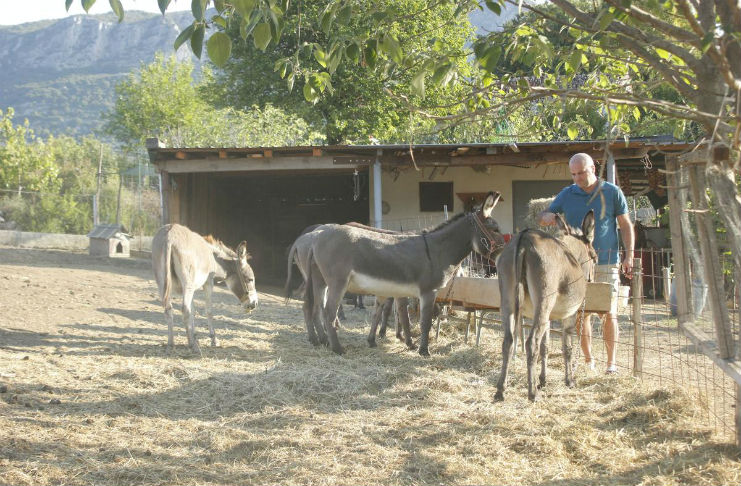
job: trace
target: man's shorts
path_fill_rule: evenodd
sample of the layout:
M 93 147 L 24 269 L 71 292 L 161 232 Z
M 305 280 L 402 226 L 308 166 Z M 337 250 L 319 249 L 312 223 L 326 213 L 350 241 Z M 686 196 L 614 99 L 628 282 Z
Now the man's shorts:
M 600 283 L 608 283 L 612 284 L 611 292 L 611 296 L 613 299 L 617 299 L 620 283 L 619 271 L 620 265 L 618 264 L 608 264 L 604 265 L 596 265 L 595 270 L 595 277 L 594 281 Z

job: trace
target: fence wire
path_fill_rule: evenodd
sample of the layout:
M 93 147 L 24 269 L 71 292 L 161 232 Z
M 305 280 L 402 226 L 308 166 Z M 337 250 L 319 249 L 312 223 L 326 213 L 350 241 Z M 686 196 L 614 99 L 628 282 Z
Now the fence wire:
M 617 364 L 620 373 L 630 373 L 651 386 L 658 388 L 678 387 L 693 395 L 706 413 L 704 420 L 721 436 L 732 442 L 736 441 L 735 425 L 736 383 L 722 370 L 680 329 L 676 314 L 676 302 L 673 297 L 672 251 L 668 249 L 637 249 L 634 258 L 641 261 L 641 273 L 633 276 L 642 282 L 642 296 L 638 299 L 629 292 L 630 280 L 622 279 L 618 317 Z M 693 325 L 712 340 L 715 332 L 711 313 L 707 300 L 707 288 L 696 274 L 693 278 L 693 307 L 696 317 Z M 739 284 L 733 280 L 733 272 L 729 271 L 724 276 L 726 299 L 731 315 L 734 340 L 739 343 Z M 592 357 L 598 371 L 604 371 L 608 362 L 603 337 L 602 321 L 595 314 L 592 318 Z M 496 270 L 489 262 L 473 252 L 464 262 L 462 275 L 485 278 L 496 276 Z M 482 325 L 496 340 L 504 337 L 498 310 L 474 311 L 474 326 Z M 560 322 L 552 322 L 549 354 L 561 354 Z M 640 339 L 636 339 L 637 324 L 633 318 L 633 305 L 640 306 Z M 732 269 L 732 260 L 729 254 L 721 255 L 722 268 Z M 583 360 L 581 350 L 576 350 L 576 359 Z M 642 356 L 642 360 L 636 368 L 636 355 Z M 530 323 L 526 318 L 525 325 L 527 335 Z M 580 347 L 576 338 L 575 347 Z

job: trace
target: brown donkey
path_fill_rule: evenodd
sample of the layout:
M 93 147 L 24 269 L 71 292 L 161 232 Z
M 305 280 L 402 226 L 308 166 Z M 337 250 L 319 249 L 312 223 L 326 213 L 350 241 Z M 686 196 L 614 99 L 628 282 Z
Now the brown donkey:
M 501 300 L 500 312 L 505 332 L 502 348 L 503 364 L 497 387 L 495 400 L 503 400 L 509 365 L 513 350 L 513 335 L 521 314 L 533 318 L 533 326 L 526 342 L 528 385 L 528 398 L 534 402 L 537 398 L 537 390 L 534 380 L 539 349 L 542 362 L 539 387 L 545 386 L 546 378 L 548 333 L 551 319 L 561 319 L 563 323 L 562 345 L 565 364 L 565 378 L 567 386 L 573 386 L 572 346 L 575 329 L 575 314 L 584 303 L 587 282 L 592 280 L 596 253 L 592 246 L 594 235 L 594 214 L 591 210 L 583 219 L 581 232 L 569 227 L 561 216 L 557 214 L 557 227 L 562 231 L 556 238 L 540 230 L 526 229 L 515 236 L 498 257 L 496 264 L 498 271 Z

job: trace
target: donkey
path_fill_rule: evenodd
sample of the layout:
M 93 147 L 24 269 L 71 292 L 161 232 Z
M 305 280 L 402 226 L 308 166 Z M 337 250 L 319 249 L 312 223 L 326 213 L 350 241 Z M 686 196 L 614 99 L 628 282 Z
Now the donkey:
M 286 300 L 288 300 L 296 283 L 293 277 L 293 265 L 295 264 L 304 279 L 303 292 L 305 297 L 307 290 L 307 286 L 315 284 L 307 277 L 310 263 L 310 253 L 314 239 L 323 230 L 325 225 L 317 224 L 305 228 L 293 244 L 288 252 L 287 278 L 284 289 Z M 307 332 L 309 340 L 313 345 L 328 344 L 326 333 L 321 318 L 321 303 L 315 299 L 308 300 L 304 298 L 303 308 Z M 369 336 L 368 341 L 371 347 L 375 347 L 375 330 L 378 323 L 383 317 L 383 309 L 390 309 L 394 300 L 401 313 L 401 305 L 406 312 L 406 300 L 398 300 L 390 299 L 384 302 L 385 297 L 380 297 L 377 304 L 383 303 L 382 307 L 377 307 L 373 317 L 374 325 Z M 356 222 L 349 222 L 344 225 L 385 234 L 400 234 L 394 231 L 370 227 Z M 406 343 L 410 349 L 414 349 L 410 334 L 408 318 L 406 321 L 402 320 L 402 326 L 405 331 L 406 337 L 401 337 L 401 332 L 397 330 L 397 337 Z M 340 304 L 338 308 L 338 321 L 345 318 Z M 390 313 L 386 310 L 386 319 Z M 385 325 L 382 329 L 385 335 Z M 322 290 L 317 288 L 317 292 Z
M 189 346 L 194 353 L 200 351 L 195 331 L 193 308 L 193 297 L 196 290 L 202 286 L 206 295 L 206 313 L 212 347 L 216 345 L 216 339 L 212 321 L 212 312 L 211 301 L 214 279 L 223 281 L 239 300 L 245 310 L 249 311 L 257 307 L 258 301 L 253 270 L 248 263 L 249 256 L 244 240 L 238 245 L 236 253 L 221 242 L 209 236 L 203 237 L 184 226 L 176 224 L 168 224 L 159 229 L 152 242 L 152 264 L 168 325 L 168 350 L 174 347 L 173 330 L 172 290 L 183 294 L 183 316 Z
M 499 286 L 501 298 L 500 312 L 505 333 L 502 347 L 503 365 L 497 386 L 495 400 L 503 400 L 509 365 L 513 350 L 513 334 L 521 313 L 533 319 L 533 326 L 526 342 L 528 385 L 528 396 L 531 401 L 537 400 L 537 389 L 534 382 L 535 369 L 540 349 L 541 369 L 538 387 L 545 387 L 546 380 L 548 331 L 550 326 L 549 319 L 561 319 L 563 323 L 562 347 L 565 363 L 565 379 L 567 386 L 573 386 L 573 373 L 572 350 L 575 331 L 575 314 L 585 299 L 586 285 L 593 277 L 596 253 L 592 245 L 595 223 L 594 214 L 591 210 L 583 219 L 581 232 L 569 227 L 561 216 L 557 215 L 556 223 L 561 232 L 557 238 L 539 230 L 527 229 L 521 232 L 506 246 L 497 259 L 496 264 L 499 274 Z
M 343 353 L 334 324 L 341 297 L 347 291 L 391 297 L 419 296 L 421 312 L 421 331 L 419 354 L 429 356 L 428 341 L 436 292 L 447 284 L 464 258 L 473 250 L 489 257 L 501 250 L 504 240 L 497 223 L 491 218 L 491 214 L 500 197 L 498 193 L 490 192 L 481 209 L 470 213 L 462 213 L 430 231 L 419 234 L 392 234 L 346 225 L 325 225 L 314 237 L 309 250 L 308 278 L 314 285 L 307 285 L 306 302 L 318 298 L 323 300 L 322 315 L 331 348 L 337 354 Z

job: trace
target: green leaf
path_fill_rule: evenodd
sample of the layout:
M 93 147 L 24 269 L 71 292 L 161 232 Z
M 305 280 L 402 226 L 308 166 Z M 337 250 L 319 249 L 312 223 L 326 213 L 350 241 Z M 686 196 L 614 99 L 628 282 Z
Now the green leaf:
M 581 65 L 582 59 L 582 55 L 581 51 L 574 50 L 571 54 L 567 60 L 567 63 L 571 68 L 574 72 L 578 71 Z
M 222 16 L 218 15 L 212 17 L 212 22 L 224 29 L 228 28 L 227 27 L 227 21 Z
M 219 13 L 223 13 L 226 7 L 225 0 L 214 0 L 214 6 Z
M 370 69 L 374 69 L 377 63 L 377 57 L 378 55 L 376 45 L 378 44 L 375 42 L 369 42 L 364 49 L 363 54 L 364 52 L 364 62 Z
M 293 70 L 288 76 L 286 82 L 287 80 L 287 85 L 289 92 L 292 92 L 295 80 L 295 73 Z
M 247 20 L 252 12 L 256 6 L 256 0 L 233 0 L 232 3 L 234 7 L 236 12 L 246 20 Z
M 327 65 L 327 55 L 325 51 L 321 49 L 322 48 L 318 46 L 314 49 L 313 53 L 314 57 L 319 64 L 326 69 Z
M 96 0 L 82 0 L 82 6 L 86 13 L 89 12 L 90 9 L 94 4 Z
M 158 5 L 161 12 L 164 15 L 171 1 L 172 0 L 158 0 Z
M 198 24 L 195 28 L 191 36 L 190 41 L 191 49 L 194 54 L 199 60 L 201 57 L 205 32 L 205 28 L 203 24 Z
M 272 36 L 271 31 L 270 24 L 262 22 L 255 26 L 253 34 L 254 46 L 262 51 L 265 51 L 270 42 Z
M 671 56 L 671 54 L 667 51 L 663 49 L 659 48 L 656 48 L 655 50 L 658 56 L 662 59 L 666 60 L 670 58 Z
M 319 99 L 319 93 L 307 82 L 303 88 L 303 93 L 306 100 L 312 103 L 316 103 Z
M 401 64 L 403 60 L 403 53 L 399 42 L 393 35 L 387 34 L 383 38 L 381 44 L 381 49 L 388 54 L 391 59 L 398 64 Z
M 180 46 L 187 40 L 191 37 L 195 29 L 195 22 L 181 32 L 177 37 L 174 43 L 174 50 L 177 51 Z
M 207 42 L 207 51 L 210 59 L 216 66 L 221 67 L 225 65 L 231 54 L 232 44 L 231 40 L 227 34 L 222 32 L 213 33 Z
M 486 0 L 485 2 L 488 9 L 495 13 L 497 15 L 501 15 L 501 7 L 499 3 L 491 0 Z
M 109 0 L 109 3 L 113 11 L 117 16 L 119 23 L 124 19 L 124 10 L 120 1 L 121 0 Z
M 205 12 L 205 4 L 204 0 L 191 0 L 191 8 L 194 19 L 198 21 L 203 21 Z
M 347 25 L 352 15 L 352 5 L 349 4 L 338 11 L 336 18 L 337 22 L 343 25 Z
M 484 69 L 490 72 L 494 72 L 498 65 L 499 60 L 501 56 L 501 47 L 496 45 L 492 45 L 484 48 L 484 49 L 478 57 L 478 61 Z
M 345 49 L 345 57 L 350 61 L 354 63 L 358 63 L 360 58 L 360 48 L 356 42 L 350 42 Z
M 425 91 L 425 74 L 426 74 L 425 70 L 421 70 L 412 77 L 411 83 L 412 93 L 424 99 Z
M 334 20 L 335 14 L 335 9 L 331 8 L 329 5 L 322 14 L 320 21 L 320 27 L 322 31 L 328 34 L 330 32 L 331 26 Z
M 340 46 L 335 46 L 330 52 L 328 59 L 328 69 L 330 73 L 334 73 L 339 65 L 342 59 L 343 55 L 343 48 Z
M 578 137 L 579 131 L 578 127 L 574 125 L 569 125 L 567 128 L 567 133 L 568 137 L 572 140 L 574 140 Z
M 73 0 L 66 0 L 65 5 L 66 11 L 69 11 L 69 9 L 71 6 L 73 2 Z

